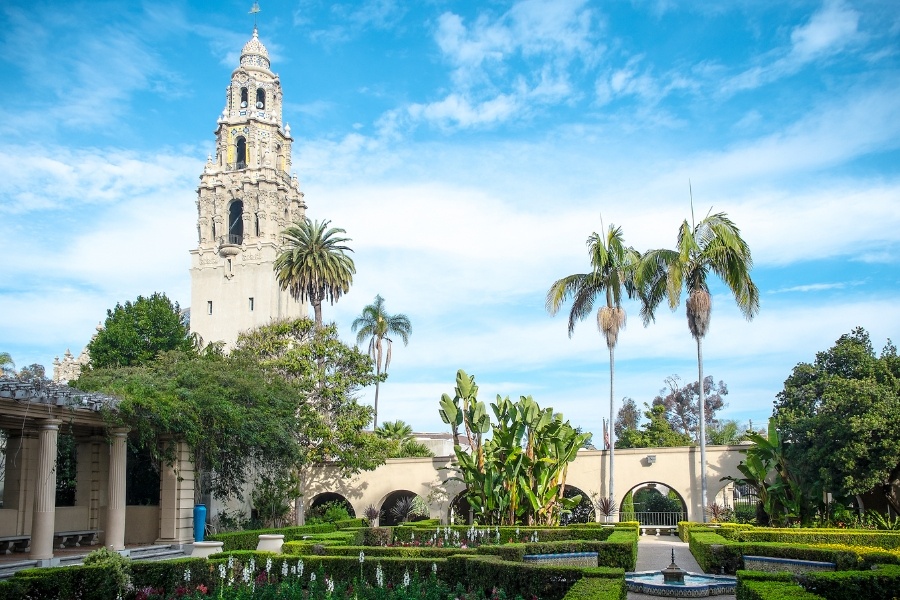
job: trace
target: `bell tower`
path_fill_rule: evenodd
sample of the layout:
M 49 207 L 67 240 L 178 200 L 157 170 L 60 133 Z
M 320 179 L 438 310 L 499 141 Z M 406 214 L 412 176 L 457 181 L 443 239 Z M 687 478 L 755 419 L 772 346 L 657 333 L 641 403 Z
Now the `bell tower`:
M 217 121 L 215 158 L 210 156 L 201 175 L 196 203 L 198 246 L 191 251 L 191 330 L 201 336 L 204 344 L 220 341 L 230 350 L 240 332 L 280 319 L 306 316 L 306 307 L 278 287 L 273 266 L 281 245 L 281 232 L 293 222 L 304 217 L 306 208 L 296 175 L 291 175 L 291 138 L 289 125 L 282 126 L 283 96 L 279 77 L 270 70 L 269 56 L 255 26 L 252 37 L 243 47 L 239 65 L 233 72 L 226 90 L 225 107 Z

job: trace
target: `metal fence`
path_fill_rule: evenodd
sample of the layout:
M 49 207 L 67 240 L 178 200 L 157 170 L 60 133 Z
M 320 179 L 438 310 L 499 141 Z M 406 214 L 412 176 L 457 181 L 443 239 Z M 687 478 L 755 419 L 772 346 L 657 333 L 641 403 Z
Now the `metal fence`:
M 638 521 L 641 525 L 648 526 L 677 526 L 678 522 L 686 520 L 686 513 L 680 511 L 676 512 L 646 512 L 624 513 L 619 513 L 619 521 Z

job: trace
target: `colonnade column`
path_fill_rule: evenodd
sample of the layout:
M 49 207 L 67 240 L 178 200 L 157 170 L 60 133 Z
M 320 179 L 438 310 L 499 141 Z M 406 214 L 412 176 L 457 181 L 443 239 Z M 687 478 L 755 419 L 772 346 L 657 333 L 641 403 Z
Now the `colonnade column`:
M 117 551 L 125 549 L 126 486 L 126 444 L 129 428 L 114 428 L 109 431 L 111 440 L 110 449 L 109 470 L 107 523 L 105 535 L 105 546 L 112 550 Z
M 31 547 L 30 558 L 37 560 L 48 560 L 53 558 L 53 544 L 55 521 L 56 476 L 57 447 L 58 429 L 62 421 L 57 419 L 47 419 L 38 422 L 39 440 L 37 474 L 31 535 Z

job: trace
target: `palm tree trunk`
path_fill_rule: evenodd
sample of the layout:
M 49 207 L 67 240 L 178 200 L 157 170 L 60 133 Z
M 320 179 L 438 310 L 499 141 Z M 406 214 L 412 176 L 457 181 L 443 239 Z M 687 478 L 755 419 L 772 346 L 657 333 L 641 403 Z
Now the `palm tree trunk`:
M 703 374 L 702 343 L 702 337 L 696 337 L 697 345 L 699 380 L 699 433 L 701 473 L 701 494 L 702 522 L 707 522 L 706 511 L 708 501 L 706 449 L 705 398 Z
M 322 311 L 321 300 L 312 302 L 314 313 L 315 321 L 317 329 L 321 329 L 323 325 L 322 316 Z
M 615 435 L 613 423 L 614 407 L 614 347 L 609 347 L 610 359 L 610 417 L 608 429 L 610 444 L 609 450 L 610 454 L 609 485 L 609 497 L 611 502 L 615 502 L 614 482 L 615 464 Z
M 378 419 L 377 421 L 378 413 L 378 403 L 380 382 L 376 380 L 376 387 L 374 403 L 374 413 L 373 432 L 377 427 Z

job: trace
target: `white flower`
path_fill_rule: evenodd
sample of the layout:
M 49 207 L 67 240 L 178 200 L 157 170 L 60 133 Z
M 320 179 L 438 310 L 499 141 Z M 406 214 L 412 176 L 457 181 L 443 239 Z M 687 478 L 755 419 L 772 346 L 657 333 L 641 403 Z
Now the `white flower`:
M 365 558 L 364 552 L 362 551 L 360 551 L 359 556 L 359 562 L 362 564 L 364 562 Z
M 403 580 L 403 587 L 405 588 L 409 586 L 410 582 L 410 575 L 408 570 L 405 570 Z
M 286 577 L 288 574 L 288 564 L 285 560 L 282 563 L 281 574 L 282 572 L 282 577 Z
M 244 583 L 249 583 L 250 581 L 250 571 L 249 567 L 245 566 L 242 572 L 242 576 Z
M 272 559 L 268 557 L 266 561 L 266 565 L 265 569 L 267 574 L 269 574 L 271 570 L 272 564 Z
M 312 572 L 310 576 L 310 582 L 315 582 L 316 580 L 316 573 L 314 572 Z
M 234 557 L 232 556 L 230 556 L 228 560 L 228 568 L 229 570 L 233 569 L 234 565 Z
M 329 594 L 334 592 L 334 583 L 332 579 L 326 577 L 326 588 Z
M 298 574 L 302 577 L 304 569 L 304 564 L 302 560 L 298 560 L 297 566 L 298 572 Z
M 438 570 L 436 563 L 433 562 L 432 567 L 432 572 L 435 576 L 437 574 L 437 570 Z
M 191 579 L 191 573 L 189 568 L 186 568 L 184 572 L 184 581 L 189 583 Z
M 255 563 L 255 559 L 251 557 L 250 561 L 249 562 L 249 568 L 251 573 L 254 573 L 256 567 Z
M 220 578 L 224 579 L 226 576 L 226 570 L 225 565 L 220 563 L 218 566 L 218 569 Z
M 384 576 L 382 568 L 379 562 L 376 569 L 376 583 L 379 588 L 383 587 L 384 583 Z

